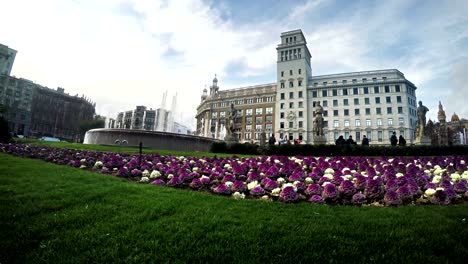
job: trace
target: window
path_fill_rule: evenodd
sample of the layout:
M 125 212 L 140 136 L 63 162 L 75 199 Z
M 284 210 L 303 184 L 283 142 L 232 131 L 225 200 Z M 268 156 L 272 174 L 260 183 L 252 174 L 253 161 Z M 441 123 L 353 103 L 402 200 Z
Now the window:
M 338 100 L 333 100 L 333 106 L 338 106 Z
M 246 123 L 252 123 L 252 117 L 247 117 L 246 119 Z
M 266 114 L 272 114 L 273 112 L 273 107 L 269 107 L 265 108 L 266 112 L 265 110 Z
M 284 77 L 284 71 L 281 71 L 281 77 Z
M 345 132 L 345 137 L 346 139 L 350 137 L 349 136 L 350 132 L 348 131 Z
M 354 109 L 355 115 L 360 115 L 360 109 Z
M 344 109 L 344 115 L 347 116 L 349 115 L 349 109 Z
M 271 131 L 272 129 L 272 124 L 267 124 L 266 123 L 265 128 L 267 131 Z
M 369 90 L 368 87 L 363 87 L 363 93 L 365 94 L 369 94 Z
M 379 93 L 379 87 L 378 86 L 374 86 L 374 93 L 377 93 L 375 94 Z
M 382 126 L 382 120 L 383 119 L 379 118 L 377 120 L 377 126 Z
M 368 98 L 364 98 L 366 106 L 367 105 L 371 104 L 370 103 L 370 99 Z
M 380 97 L 375 97 L 375 102 L 376 104 L 380 104 Z
M 280 128 L 283 128 L 284 130 L 284 122 L 280 122 Z
M 387 123 L 390 127 L 391 126 L 393 125 L 393 119 L 392 118 L 388 118 Z
M 327 84 L 326 80 L 324 83 L 323 81 L 323 85 L 327 85 Z
M 386 85 L 385 87 L 384 85 L 385 93 L 389 93 L 390 91 L 390 89 L 388 85 Z
M 263 108 L 256 108 L 256 115 L 262 115 L 263 111 Z
M 404 124 L 404 118 L 400 118 L 398 119 L 399 125 L 399 126 L 403 126 Z
M 356 127 L 360 127 L 361 123 L 360 124 L 360 119 L 356 119 L 355 121 L 355 125 Z
M 392 107 L 387 107 L 387 114 L 392 114 Z
M 284 103 L 280 103 L 280 109 L 284 109 Z
M 298 86 L 301 87 L 302 85 L 302 80 L 299 80 L 298 82 Z
M 328 102 L 329 101 L 326 100 L 322 101 L 322 105 L 323 107 L 327 107 L 328 106 Z
M 353 88 L 353 94 L 356 95 L 358 94 L 358 88 Z
M 246 130 L 247 131 L 251 131 L 252 129 L 252 125 L 246 125 L 245 131 Z
M 300 76 L 301 73 L 301 69 L 298 69 L 298 73 Z
M 395 92 L 400 92 L 400 85 L 395 85 Z
M 301 101 L 298 102 L 298 107 L 301 108 L 303 107 L 303 102 Z
M 343 94 L 344 95 L 348 95 L 348 90 L 346 88 L 342 90 Z
M 397 103 L 402 103 L 402 101 L 401 96 L 397 96 Z
M 294 126 L 293 127 L 293 122 L 291 122 L 293 121 L 289 122 L 289 128 L 293 128 Z
M 354 105 L 359 105 L 359 98 L 354 98 Z
M 367 137 L 369 141 L 371 141 L 371 137 L 372 133 L 371 131 L 366 131 Z
M 335 129 L 337 127 L 339 127 L 339 121 L 338 120 L 334 120 L 334 125 Z
M 291 69 L 290 71 L 290 76 L 294 75 L 293 74 L 293 71 Z
M 293 81 L 290 81 L 289 83 L 289 87 L 292 88 L 293 86 Z
M 263 127 L 260 123 L 260 125 L 257 124 L 255 127 L 257 131 L 261 131 Z
M 381 108 L 376 108 L 376 114 L 379 114 L 380 116 L 381 112 Z
M 317 91 L 313 91 L 312 93 L 312 97 L 315 98 L 317 97 Z
M 348 99 L 343 99 L 343 105 L 347 106 L 348 105 L 349 105 Z
M 387 97 L 386 98 L 386 103 L 391 103 L 391 97 L 389 96 Z
M 339 95 L 338 94 L 338 90 L 337 89 L 333 89 L 332 91 L 332 95 L 335 96 Z
M 361 133 L 362 132 L 358 131 L 356 133 L 356 141 L 360 141 L 361 139 Z
M 303 117 L 303 111 L 299 111 L 298 113 L 298 117 L 301 118 Z
M 298 121 L 298 126 L 299 128 L 303 128 L 303 121 Z
M 338 140 L 339 134 L 338 132 L 334 132 L 334 137 L 335 141 L 337 138 Z
M 383 131 L 378 131 L 377 134 L 378 132 L 377 138 L 378 136 L 378 141 L 381 142 L 383 141 Z
M 246 109 L 245 112 L 247 116 L 252 115 L 252 111 L 253 113 L 252 109 Z
M 370 115 L 371 113 L 371 112 L 370 108 L 365 108 L 365 113 L 366 115 Z
M 258 116 L 255 118 L 257 124 L 258 123 L 262 123 L 263 121 L 263 120 L 262 116 Z
M 280 87 L 281 88 L 285 88 L 285 86 L 284 82 L 281 82 Z
M 273 117 L 271 115 L 267 115 L 269 116 L 266 116 L 266 121 L 268 122 L 272 122 L 273 121 Z
M 370 119 L 366 119 L 366 126 L 369 127 L 371 126 L 371 120 Z
M 298 93 L 298 98 L 303 98 L 303 93 L 304 92 L 300 91 Z
M 289 98 L 292 99 L 294 98 L 294 92 L 289 92 Z
M 323 90 L 322 93 L 322 97 L 327 97 L 327 90 Z
M 324 111 L 323 112 L 323 116 L 326 117 L 328 116 L 328 111 L 326 110 Z
M 289 108 L 294 108 L 294 102 L 290 102 L 289 104 Z
M 398 107 L 398 114 L 403 114 L 403 107 Z
M 344 127 L 349 127 L 350 123 L 349 120 L 345 120 L 344 123 Z
M 333 84 L 337 84 L 337 83 L 336 79 L 334 82 L 333 80 Z
M 333 114 L 334 116 L 338 116 L 338 110 L 333 110 Z

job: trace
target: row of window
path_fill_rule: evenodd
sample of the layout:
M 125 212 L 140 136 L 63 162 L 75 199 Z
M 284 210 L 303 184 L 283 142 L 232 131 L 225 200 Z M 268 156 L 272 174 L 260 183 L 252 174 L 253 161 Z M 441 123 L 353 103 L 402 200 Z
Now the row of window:
M 298 108 L 303 108 L 303 101 L 299 101 L 298 104 Z M 294 108 L 294 102 L 289 102 L 289 108 L 292 109 Z M 280 103 L 280 109 L 285 109 L 285 103 Z
M 266 114 L 272 114 L 273 112 L 273 107 L 265 107 L 267 108 L 256 108 L 255 110 L 255 114 L 258 115 L 262 115 L 264 111 L 265 113 Z M 212 118 L 214 118 L 218 117 L 218 113 L 219 113 L 219 117 L 226 117 L 229 115 L 229 111 L 221 111 L 219 112 L 212 112 Z M 252 115 L 253 111 L 253 109 L 245 109 L 245 115 L 249 116 Z M 242 116 L 243 114 L 243 109 L 240 109 L 236 111 L 238 111 L 238 115 Z
M 289 81 L 289 88 L 293 88 L 294 86 L 294 81 Z M 285 82 L 281 82 L 280 84 L 280 88 L 285 88 Z M 302 87 L 302 80 L 298 80 L 298 87 Z
M 293 71 L 291 68 L 289 71 L 289 75 L 292 76 L 293 75 Z M 301 69 L 298 69 L 298 75 L 301 75 L 302 71 Z M 281 77 L 284 77 L 284 71 L 281 71 Z
M 375 109 L 375 114 L 380 115 L 382 114 L 382 108 L 378 107 L 376 108 Z M 343 109 L 343 115 L 345 116 L 349 116 L 350 114 L 350 110 L 348 109 Z M 386 113 L 389 114 L 393 114 L 393 108 L 391 107 L 387 107 L 386 109 Z M 365 115 L 371 115 L 371 108 L 365 108 L 364 111 Z M 361 113 L 361 109 L 357 108 L 355 109 L 354 110 L 354 115 L 360 115 Z M 397 113 L 399 114 L 403 114 L 403 107 L 397 107 Z M 333 116 L 339 116 L 339 110 L 333 110 Z M 324 111 L 323 112 L 323 116 L 328 116 L 328 111 L 326 110 Z
M 264 126 L 260 124 L 256 124 L 255 127 L 255 129 L 256 131 L 260 131 L 264 129 L 267 131 L 269 131 L 273 130 L 272 124 L 265 124 L 265 126 Z M 254 126 L 250 125 L 246 125 L 245 127 L 245 131 L 249 132 L 252 131 L 252 127 Z
M 228 101 L 221 102 L 215 103 L 213 105 L 214 108 L 227 107 L 228 107 L 232 104 L 236 105 L 251 104 L 257 103 L 272 102 L 274 101 L 274 97 L 272 96 L 268 96 L 266 97 L 259 97 L 253 98 L 243 99 Z
M 298 121 L 297 124 L 297 128 L 303 128 L 303 123 L 304 125 L 303 121 Z M 294 123 L 293 121 L 290 121 L 288 125 L 289 125 L 288 128 L 295 128 Z M 280 129 L 284 129 L 285 128 L 285 124 L 284 122 L 280 122 Z
M 295 48 L 297 49 L 293 49 L 282 51 L 281 50 L 281 55 L 280 60 L 282 61 L 286 61 L 296 59 L 298 59 L 302 57 L 301 50 L 301 48 Z
M 372 126 L 372 120 L 370 119 L 366 119 L 365 122 L 365 126 L 368 127 Z M 333 123 L 333 127 L 336 128 L 340 127 L 340 121 L 338 120 L 334 120 Z M 388 118 L 387 120 L 387 124 L 388 126 L 392 126 L 394 125 L 393 118 Z M 382 126 L 383 124 L 383 122 L 381 118 L 378 118 L 376 121 L 376 125 L 378 126 Z M 400 126 L 404 126 L 404 118 L 398 118 L 398 125 Z M 359 119 L 355 119 L 355 127 L 360 127 L 361 125 L 361 120 Z M 350 125 L 350 120 L 344 120 L 344 127 L 349 127 Z
M 382 87 L 378 86 L 374 86 L 372 90 L 367 87 L 341 88 L 343 89 L 332 89 L 330 94 L 329 90 L 321 90 L 321 97 L 326 97 L 330 95 L 331 96 L 345 96 L 349 95 L 370 94 L 370 90 L 374 94 L 378 94 L 382 92 L 386 93 L 397 92 L 401 92 L 401 90 L 400 85 L 396 85 L 392 87 L 394 88 L 393 90 L 391 86 L 387 85 Z M 311 96 L 315 98 L 318 97 L 318 91 L 313 91 Z
M 336 85 L 338 84 L 338 81 L 335 80 L 331 82 L 331 84 Z M 369 80 L 366 78 L 361 78 L 362 82 L 366 82 Z M 372 80 L 374 82 L 375 82 L 379 79 L 377 77 L 373 77 Z M 341 82 L 342 84 L 346 84 L 347 82 L 347 80 L 342 80 Z M 352 79 L 352 83 L 357 83 L 357 79 Z M 321 83 L 324 85 L 327 85 L 328 83 L 329 82 L 325 81 Z M 388 80 L 387 79 L 387 77 L 383 76 L 382 79 L 384 81 Z M 316 82 L 314 84 L 315 86 L 319 84 L 320 83 Z
M 342 100 L 342 105 L 346 106 L 350 105 L 350 100 L 349 98 L 345 98 L 343 99 Z M 354 105 L 360 105 L 361 101 L 361 98 L 353 98 L 353 101 Z M 339 106 L 339 100 L 335 98 L 332 102 L 332 103 L 334 107 Z M 376 104 L 381 104 L 382 100 L 381 101 L 381 97 L 375 97 L 374 100 Z M 391 96 L 387 96 L 386 98 L 385 96 L 385 102 L 388 103 L 392 103 L 392 98 Z M 370 102 L 370 98 L 366 97 L 365 99 L 364 97 L 364 104 L 369 106 Z M 398 103 L 402 103 L 402 97 L 400 96 L 396 96 L 396 102 Z M 328 101 L 323 99 L 322 104 L 323 108 L 328 106 Z M 313 107 L 315 107 L 316 102 L 313 102 Z M 290 94 L 290 98 L 292 98 L 291 95 L 291 91 Z

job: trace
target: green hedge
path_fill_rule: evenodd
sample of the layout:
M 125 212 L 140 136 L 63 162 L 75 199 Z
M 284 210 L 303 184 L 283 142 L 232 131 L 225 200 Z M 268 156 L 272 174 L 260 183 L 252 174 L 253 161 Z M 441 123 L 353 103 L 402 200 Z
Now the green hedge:
M 243 144 L 239 143 L 228 145 L 224 142 L 213 143 L 211 147 L 211 152 L 216 153 L 242 154 L 255 155 L 280 155 L 293 156 L 297 155 L 304 156 L 427 156 L 450 155 L 468 155 L 468 146 L 463 145 L 451 146 L 408 146 L 404 147 L 378 146 L 374 146 L 364 147 L 360 145 L 346 145 L 342 146 L 330 145 L 289 145 L 289 144 L 261 147 L 257 145 L 247 143 Z

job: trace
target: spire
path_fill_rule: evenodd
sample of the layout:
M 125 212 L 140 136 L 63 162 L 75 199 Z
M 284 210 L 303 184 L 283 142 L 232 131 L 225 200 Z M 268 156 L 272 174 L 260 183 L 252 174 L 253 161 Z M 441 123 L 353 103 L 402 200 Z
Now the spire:
M 446 122 L 446 118 L 445 111 L 444 112 L 443 107 L 440 101 L 439 102 L 439 107 L 438 116 L 437 116 L 440 123 L 442 123 L 442 124 Z

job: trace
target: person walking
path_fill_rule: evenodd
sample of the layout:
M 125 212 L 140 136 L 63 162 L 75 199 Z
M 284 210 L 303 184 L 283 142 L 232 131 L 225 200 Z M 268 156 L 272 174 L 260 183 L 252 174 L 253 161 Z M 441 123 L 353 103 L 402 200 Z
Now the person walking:
M 367 137 L 365 136 L 367 135 L 363 135 L 362 144 L 361 142 L 362 146 L 369 146 L 369 141 Z
M 396 136 L 396 134 L 394 131 L 390 139 L 391 146 L 396 146 L 398 142 L 398 140 Z
M 404 135 L 400 135 L 399 137 L 398 144 L 400 146 L 406 146 L 406 141 L 403 136 Z
M 339 137 L 335 142 L 336 145 L 343 145 L 347 142 L 346 141 L 341 134 Z
M 354 145 L 355 143 L 355 141 L 353 139 L 351 135 L 350 135 L 348 139 L 346 140 L 346 144 L 349 145 Z
M 274 137 L 273 133 L 269 139 L 269 145 L 271 146 L 275 144 L 276 142 L 275 135 Z

